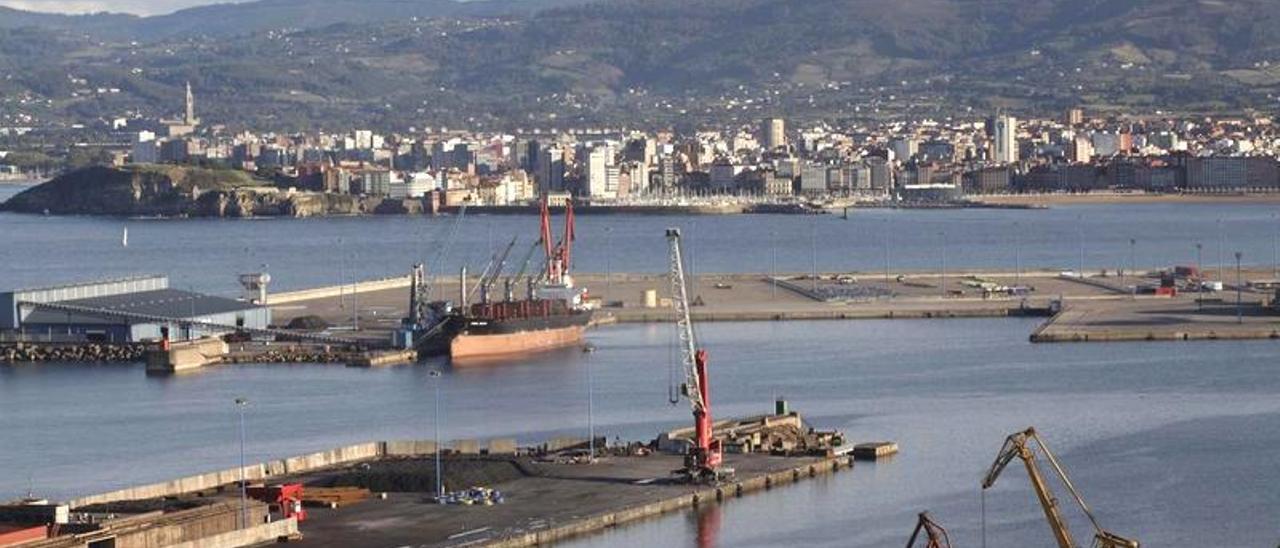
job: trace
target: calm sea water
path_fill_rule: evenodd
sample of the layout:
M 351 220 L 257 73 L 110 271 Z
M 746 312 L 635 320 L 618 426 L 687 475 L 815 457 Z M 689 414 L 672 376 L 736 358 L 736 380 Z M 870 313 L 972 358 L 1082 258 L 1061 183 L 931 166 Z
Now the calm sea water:
M 582 540 L 582 546 L 693 545 L 708 537 L 726 545 L 884 546 L 904 543 L 918 511 L 927 509 L 951 531 L 956 546 L 981 546 L 984 503 L 976 487 L 1006 434 L 1030 425 L 1040 427 L 1105 525 L 1153 546 L 1275 546 L 1280 540 L 1280 471 L 1273 453 L 1280 444 L 1280 385 L 1273 342 L 1087 345 L 1031 345 L 1025 341 L 1035 322 L 1023 320 L 707 324 L 701 331 L 712 353 L 715 412 L 726 416 L 765 412 L 776 395 L 788 398 L 818 426 L 842 428 L 857 440 L 894 439 L 904 452 L 891 461 L 737 501 L 709 515 L 680 514 Z M 427 367 L 360 370 L 320 365 L 229 366 L 175 378 L 146 377 L 140 366 L 0 366 L 0 500 L 34 491 L 57 499 L 234 465 L 239 457 L 233 397 L 250 397 L 250 459 L 262 460 L 373 439 L 430 437 L 433 417 Z M 1127 266 L 1132 238 L 1138 265 L 1194 263 L 1200 241 L 1206 268 L 1240 249 L 1247 264 L 1271 264 L 1278 224 L 1275 205 L 1154 205 L 1060 207 L 1049 210 L 857 211 L 852 218 L 780 216 L 701 217 L 581 216 L 575 257 L 580 271 L 661 271 L 665 266 L 664 227 L 684 227 L 693 269 L 699 272 L 748 272 L 781 271 L 882 269 L 887 234 L 891 268 L 1012 267 L 1018 255 L 1027 267 L 1076 268 L 1083 246 L 1086 269 Z M 176 286 L 228 294 L 236 292 L 235 275 L 267 265 L 281 290 L 403 273 L 413 261 L 434 258 L 454 219 L 413 217 L 241 220 L 140 220 L 0 214 L 0 289 L 139 273 L 168 273 Z M 498 368 L 447 370 L 444 378 L 446 438 L 518 435 L 523 441 L 586 431 L 587 365 L 594 370 L 595 419 L 600 431 L 631 440 L 689 421 L 687 407 L 666 405 L 671 333 L 667 326 L 618 326 L 592 332 L 595 354 L 571 351 Z M 1014 466 L 985 500 L 985 532 L 992 546 L 1050 546 L 1050 538 L 1021 468 Z M 489 252 L 518 232 L 528 243 L 537 220 L 527 216 L 468 216 L 442 271 L 481 266 Z M 1072 509 L 1076 533 L 1086 539 L 1087 523 Z M 16 190 L 0 185 L 0 200 Z M 130 246 L 119 245 L 127 225 Z
M 1105 526 L 1154 546 L 1273 546 L 1280 538 L 1280 471 L 1274 455 L 1280 444 L 1280 375 L 1276 375 L 1277 344 L 1270 341 L 1064 345 L 1032 345 L 1025 341 L 1034 320 L 877 321 L 704 324 L 700 332 L 712 358 L 714 412 L 723 417 L 768 411 L 775 396 L 785 397 L 816 426 L 842 428 L 856 440 L 896 439 L 903 453 L 889 461 L 735 501 L 701 523 L 693 514 L 674 515 L 579 541 L 584 546 L 685 546 L 710 533 L 723 545 L 883 546 L 904 543 L 918 511 L 927 509 L 950 530 L 956 546 L 981 546 L 983 504 L 977 485 L 1007 434 L 1033 424 L 1042 431 Z M 228 366 L 172 378 L 147 377 L 140 366 L 53 365 L 0 367 L 0 499 L 23 494 L 29 486 L 42 495 L 64 497 L 234 465 L 238 458 L 234 397 L 248 396 L 249 457 L 255 461 L 372 439 L 432 436 L 432 392 L 426 366 L 367 370 L 321 365 Z M 595 354 L 566 351 L 522 364 L 445 371 L 444 438 L 514 435 L 528 442 L 553 434 L 586 432 L 587 367 L 592 370 L 597 432 L 638 439 L 689 421 L 688 407 L 667 404 L 671 332 L 666 325 L 624 325 L 594 331 Z M 987 538 L 992 546 L 1049 546 L 1052 542 L 1021 467 L 1011 466 L 985 501 Z M 1067 511 L 1078 535 L 1086 538 L 1087 524 L 1078 512 Z
M 1245 264 L 1272 265 L 1280 232 L 1279 208 L 1274 205 L 1206 204 L 1134 204 L 1059 207 L 1047 210 L 857 210 L 847 222 L 836 216 L 754 215 L 750 216 L 686 217 L 614 215 L 579 216 L 574 258 L 579 272 L 660 272 L 666 268 L 665 227 L 683 227 L 693 272 L 753 272 L 800 271 L 883 270 L 887 237 L 891 269 L 916 269 L 1013 267 L 1019 256 L 1026 267 L 1077 269 L 1083 246 L 1084 268 L 1123 268 L 1130 263 L 1130 239 L 1136 240 L 1133 259 L 1140 266 L 1195 263 L 1197 241 L 1203 244 L 1203 264 L 1209 269 L 1243 251 Z M 168 273 L 174 286 L 225 294 L 237 293 L 236 274 L 268 268 L 276 290 L 335 284 L 355 276 L 362 279 L 405 274 L 415 261 L 434 262 L 455 220 L 451 217 L 378 216 L 357 218 L 225 220 L 214 219 L 132 219 L 0 214 L 0 289 L 141 273 Z M 432 272 L 454 274 L 463 263 L 480 270 L 492 252 L 518 234 L 522 241 L 512 253 L 514 263 L 537 234 L 536 217 L 466 215 L 451 251 Z M 17 188 L 0 185 L 0 200 Z M 120 245 L 125 227 L 129 233 L 129 247 Z

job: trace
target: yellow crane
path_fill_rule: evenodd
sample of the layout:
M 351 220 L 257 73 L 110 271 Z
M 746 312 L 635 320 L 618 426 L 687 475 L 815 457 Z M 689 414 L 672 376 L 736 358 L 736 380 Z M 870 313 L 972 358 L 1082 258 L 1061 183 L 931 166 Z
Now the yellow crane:
M 921 512 L 918 516 L 918 520 L 917 525 L 908 542 L 906 548 L 914 548 L 918 537 L 924 531 L 925 548 L 951 548 L 948 536 L 946 530 L 931 519 L 927 512 Z
M 992 487 L 1001 473 L 1014 458 L 1020 458 L 1025 465 L 1033 487 L 1060 548 L 1079 548 L 1062 515 L 1058 502 L 1041 472 L 1032 444 L 1034 442 L 1090 521 L 1095 529 L 1093 546 L 1097 548 L 1139 548 L 1139 542 L 1115 534 L 1101 528 L 1091 511 L 1079 493 L 1074 487 L 1061 465 L 1033 427 L 1014 434 L 1007 437 L 995 461 L 982 482 L 983 491 Z

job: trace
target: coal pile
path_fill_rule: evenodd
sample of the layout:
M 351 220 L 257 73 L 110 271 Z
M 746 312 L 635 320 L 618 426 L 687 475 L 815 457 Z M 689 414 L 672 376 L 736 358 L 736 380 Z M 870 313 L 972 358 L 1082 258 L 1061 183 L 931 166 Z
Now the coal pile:
M 374 492 L 414 492 L 433 493 L 436 488 L 435 463 L 433 459 L 396 460 L 365 463 L 348 468 L 329 476 L 308 482 L 307 486 L 326 487 L 362 487 Z M 507 459 L 459 459 L 447 458 L 442 461 L 445 489 L 449 491 L 456 491 L 478 486 L 488 486 L 517 479 L 526 475 L 515 461 Z

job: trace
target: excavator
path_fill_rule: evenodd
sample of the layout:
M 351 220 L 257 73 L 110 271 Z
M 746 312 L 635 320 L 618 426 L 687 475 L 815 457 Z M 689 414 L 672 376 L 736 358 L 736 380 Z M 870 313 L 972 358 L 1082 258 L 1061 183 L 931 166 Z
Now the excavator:
M 1058 502 L 1040 469 L 1034 447 L 1038 447 L 1054 471 L 1093 525 L 1095 533 L 1092 547 L 1097 548 L 1139 548 L 1139 541 L 1126 538 L 1101 528 L 1097 520 L 1079 493 L 1075 488 L 1057 459 L 1033 427 L 1014 433 L 1007 437 L 995 461 L 982 482 L 983 491 L 992 487 L 1006 466 L 1015 458 L 1021 459 L 1025 465 L 1034 490 L 1056 539 L 1059 548 L 1080 548 L 1067 526 Z
M 677 228 L 669 228 L 666 232 L 669 245 L 670 275 L 672 298 L 685 381 L 681 387 L 681 394 L 690 401 L 694 422 L 694 434 L 693 445 L 685 457 L 684 468 L 677 472 L 686 480 L 692 483 L 712 483 L 720 480 L 733 472 L 722 467 L 723 449 L 720 440 L 714 439 L 707 371 L 708 356 L 706 350 L 698 347 L 689 310 L 690 304 L 684 270 L 681 231 Z
M 924 540 L 925 542 L 924 548 L 952 548 L 946 530 L 931 519 L 927 512 L 921 512 L 918 516 L 918 521 L 916 527 L 909 540 L 906 548 L 913 548 L 916 544 L 917 539 L 923 531 L 925 534 Z

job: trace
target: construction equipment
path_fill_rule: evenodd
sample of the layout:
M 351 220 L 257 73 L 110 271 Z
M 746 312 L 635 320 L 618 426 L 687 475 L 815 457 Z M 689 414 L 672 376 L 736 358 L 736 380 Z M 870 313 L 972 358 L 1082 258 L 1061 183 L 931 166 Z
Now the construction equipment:
M 927 512 L 921 512 L 918 516 L 918 522 L 907 544 L 907 548 L 913 548 L 921 532 L 925 532 L 925 548 L 949 548 L 951 547 L 946 530 L 931 519 Z
M 1075 488 L 1057 459 L 1033 427 L 1017 432 L 1007 437 L 1002 448 L 982 484 L 982 490 L 991 488 L 1010 461 L 1019 457 L 1024 463 L 1033 487 L 1060 548 L 1079 548 L 1067 525 L 1056 499 L 1040 470 L 1031 442 L 1034 441 L 1070 493 L 1093 525 L 1095 532 L 1093 546 L 1097 548 L 1139 548 L 1139 542 L 1122 537 L 1101 528 L 1088 506 Z
M 690 305 L 683 262 L 683 254 L 680 229 L 670 227 L 666 232 L 670 250 L 670 278 L 677 333 L 680 343 L 681 361 L 685 375 L 685 381 L 681 388 L 681 394 L 690 401 L 695 422 L 693 445 L 686 455 L 684 468 L 679 472 L 688 480 L 694 482 L 716 482 L 730 471 L 721 469 L 723 454 L 721 442 L 713 437 L 707 366 L 708 358 L 706 350 L 698 347 L 689 310 Z

